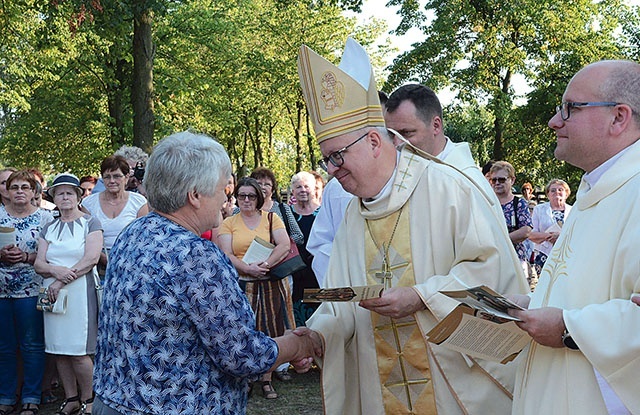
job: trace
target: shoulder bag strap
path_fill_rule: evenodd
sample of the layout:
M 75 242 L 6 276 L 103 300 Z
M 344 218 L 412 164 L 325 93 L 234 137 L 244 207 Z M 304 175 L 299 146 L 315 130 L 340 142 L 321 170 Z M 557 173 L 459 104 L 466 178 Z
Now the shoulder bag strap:
M 518 196 L 515 196 L 514 194 L 514 198 L 513 200 L 514 204 L 515 224 L 516 229 L 520 229 L 520 225 L 518 215 L 519 200 Z
M 272 218 L 273 212 L 269 212 L 268 214 L 269 226 L 270 242 L 273 244 L 275 244 L 272 233 Z
M 279 203 L 279 208 L 282 215 L 283 220 L 288 235 L 292 235 L 291 234 L 290 226 L 287 213 L 286 208 L 283 203 Z

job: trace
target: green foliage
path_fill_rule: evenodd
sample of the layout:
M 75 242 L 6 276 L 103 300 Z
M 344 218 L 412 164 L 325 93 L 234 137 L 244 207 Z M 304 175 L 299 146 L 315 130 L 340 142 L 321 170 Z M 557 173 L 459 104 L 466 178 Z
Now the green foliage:
M 299 46 L 304 43 L 326 56 L 337 56 L 350 32 L 366 44 L 372 44 L 385 27 L 378 21 L 361 28 L 355 28 L 355 20 L 344 18 L 336 4 L 317 4 L 304 1 L 280 2 L 273 0 L 210 1 L 60 0 L 39 9 L 35 2 L 14 4 L 0 17 L 9 23 L 5 27 L 12 32 L 0 40 L 0 62 L 12 62 L 0 66 L 3 75 L 0 82 L 0 155 L 9 165 L 36 165 L 46 172 L 71 170 L 79 174 L 96 171 L 99 161 L 121 145 L 132 143 L 132 48 L 133 18 L 137 11 L 151 9 L 156 13 L 153 38 L 156 48 L 154 76 L 156 124 L 156 138 L 188 128 L 215 136 L 226 146 L 237 170 L 247 173 L 260 164 L 274 169 L 285 184 L 296 170 L 309 169 L 317 163 L 319 152 L 312 134 L 299 87 L 296 60 Z M 378 65 L 382 65 L 382 51 L 372 54 Z
M 552 176 L 567 179 L 577 187 L 578 170 L 553 159 L 554 134 L 546 125 L 560 99 L 570 77 L 584 65 L 597 60 L 631 56 L 628 44 L 638 44 L 638 14 L 632 15 L 620 0 L 593 2 L 589 0 L 562 1 L 552 0 L 524 0 L 517 2 L 502 0 L 431 0 L 422 8 L 417 0 L 393 0 L 389 3 L 401 6 L 402 21 L 396 31 L 402 34 L 412 28 L 419 28 L 425 36 L 393 62 L 385 89 L 389 90 L 408 81 L 422 82 L 437 91 L 450 86 L 457 94 L 457 101 L 446 112 L 447 133 L 454 138 L 469 141 L 478 161 L 483 162 L 490 158 L 502 158 L 512 163 L 518 172 L 518 182 L 531 181 L 543 186 Z M 525 104 L 516 104 L 518 98 L 513 88 L 513 78 L 517 75 L 523 77 L 532 89 L 527 95 Z M 620 36 L 621 27 L 626 36 Z

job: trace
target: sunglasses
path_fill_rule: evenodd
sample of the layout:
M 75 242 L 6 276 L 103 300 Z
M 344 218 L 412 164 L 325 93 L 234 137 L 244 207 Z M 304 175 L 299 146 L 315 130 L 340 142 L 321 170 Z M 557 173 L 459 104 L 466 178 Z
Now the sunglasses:
M 499 177 L 497 178 L 491 178 L 490 180 L 492 184 L 501 183 L 499 184 L 503 184 L 509 179 L 505 177 Z
M 250 201 L 254 201 L 257 200 L 257 194 L 238 194 L 237 196 L 238 200 L 244 200 L 248 198 Z

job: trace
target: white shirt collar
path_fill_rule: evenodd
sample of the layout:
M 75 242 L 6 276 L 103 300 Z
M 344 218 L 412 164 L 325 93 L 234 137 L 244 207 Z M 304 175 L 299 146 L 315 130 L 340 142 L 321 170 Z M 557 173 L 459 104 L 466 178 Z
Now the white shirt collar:
M 396 171 L 395 169 L 393 173 L 385 185 L 377 195 L 372 198 L 367 199 L 363 199 L 364 206 L 367 206 L 373 203 L 382 198 L 386 197 L 390 194 L 394 180 L 395 180 Z M 399 163 L 400 157 L 400 152 L 396 150 L 396 170 Z
M 449 138 L 445 136 L 446 141 L 445 146 L 441 153 L 440 154 L 434 156 L 440 160 L 445 160 L 448 155 L 453 151 L 454 147 L 453 143 Z
M 622 150 L 592 171 L 584 174 L 583 179 L 587 184 L 589 190 L 594 187 L 597 182 L 617 161 L 630 147 L 626 147 L 626 148 Z

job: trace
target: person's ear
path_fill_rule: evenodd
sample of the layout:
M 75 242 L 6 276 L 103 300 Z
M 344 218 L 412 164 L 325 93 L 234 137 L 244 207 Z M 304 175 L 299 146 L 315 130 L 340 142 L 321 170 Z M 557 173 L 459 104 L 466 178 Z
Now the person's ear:
M 189 192 L 188 191 L 187 199 L 187 203 L 188 203 L 193 207 L 197 209 L 200 208 L 200 204 L 201 200 L 200 201 L 201 196 L 195 189 Z
M 615 136 L 622 134 L 628 127 L 629 123 L 633 123 L 633 111 L 629 105 L 623 104 L 619 104 L 614 107 L 614 112 L 613 110 L 614 117 L 612 120 L 610 128 L 611 128 L 611 133 Z
M 438 135 L 442 132 L 444 127 L 442 119 L 438 116 L 434 116 L 432 120 L 432 126 L 434 130 L 434 135 Z
M 382 150 L 382 142 L 385 138 L 382 137 L 376 129 L 370 131 L 367 138 L 370 146 L 372 150 L 374 157 L 378 157 Z

